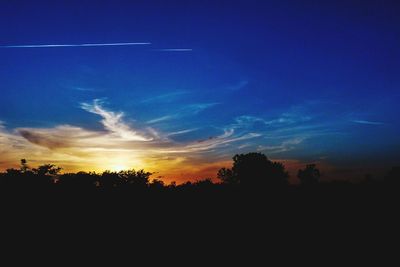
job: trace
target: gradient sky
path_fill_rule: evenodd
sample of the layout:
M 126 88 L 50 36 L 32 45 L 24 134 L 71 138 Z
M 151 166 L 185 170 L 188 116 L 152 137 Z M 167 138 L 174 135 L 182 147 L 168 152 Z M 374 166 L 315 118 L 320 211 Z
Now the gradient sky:
M 229 166 L 232 155 L 254 151 L 264 152 L 271 159 L 283 161 L 293 171 L 304 164 L 314 162 L 322 168 L 326 177 L 350 177 L 389 168 L 400 163 L 400 104 L 400 5 L 395 1 L 245 1 L 77 1 L 0 1 L 0 170 L 17 166 L 20 158 L 26 158 L 32 164 L 53 163 L 63 167 L 65 171 L 144 168 L 168 179 L 180 181 L 214 176 L 218 167 Z M 51 47 L 20 47 L 25 45 L 72 45 Z M 116 45 L 116 43 L 145 43 L 133 45 Z

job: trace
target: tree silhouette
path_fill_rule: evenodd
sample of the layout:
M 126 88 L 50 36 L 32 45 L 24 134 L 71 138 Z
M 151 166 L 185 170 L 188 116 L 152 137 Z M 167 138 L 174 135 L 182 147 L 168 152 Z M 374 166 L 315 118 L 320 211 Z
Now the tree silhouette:
M 64 188 L 73 189 L 79 188 L 79 190 L 92 189 L 96 187 L 96 181 L 100 187 L 99 180 L 99 175 L 95 173 L 89 172 L 89 173 L 80 171 L 82 172 L 74 173 L 63 174 L 60 178 L 59 184 Z
M 117 172 L 106 171 L 104 172 L 103 172 L 101 176 L 98 177 L 98 183 L 100 188 L 104 189 L 108 189 L 116 187 L 122 183 L 126 182 L 119 176 Z
M 309 164 L 308 166 L 307 164 L 304 170 L 300 169 L 298 172 L 297 176 L 298 178 L 301 182 L 301 184 L 306 185 L 313 185 L 318 184 L 321 175 L 319 170 L 316 168 L 316 164 Z
M 214 184 L 210 178 L 205 178 L 207 179 L 197 180 L 193 185 L 196 187 L 206 189 L 212 188 L 214 185 Z
M 149 184 L 150 188 L 157 190 L 163 189 L 165 186 L 164 182 L 162 180 L 158 179 L 153 179 L 151 183 Z
M 51 175 L 51 176 L 59 174 L 59 172 L 63 169 L 52 164 L 45 164 L 40 166 L 37 169 L 35 168 L 31 170 L 36 174 L 43 176 L 44 175 Z
M 231 184 L 240 184 L 248 187 L 257 186 L 275 186 L 286 185 L 289 176 L 285 169 L 284 165 L 280 163 L 270 161 L 263 153 L 255 153 L 242 154 L 238 154 L 233 157 L 233 164 L 232 169 L 219 169 L 218 176 L 223 182 Z
M 239 180 L 237 179 L 237 175 L 234 175 L 233 171 L 231 169 L 227 168 L 222 168 L 218 171 L 217 176 L 223 183 L 228 184 L 239 184 Z
M 150 177 L 152 173 L 141 170 L 137 171 L 133 170 L 128 170 L 130 171 L 121 171 L 119 174 L 126 183 L 132 186 L 134 186 L 138 188 L 144 188 L 148 187 L 150 179 Z

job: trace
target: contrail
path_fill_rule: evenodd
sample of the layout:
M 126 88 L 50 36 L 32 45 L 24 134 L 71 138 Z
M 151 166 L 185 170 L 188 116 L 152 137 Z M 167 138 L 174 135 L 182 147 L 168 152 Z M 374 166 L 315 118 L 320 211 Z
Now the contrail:
M 186 52 L 193 51 L 193 49 L 189 48 L 172 48 L 168 49 L 152 49 L 152 51 L 168 52 Z
M 131 43 L 133 42 L 129 43 L 96 43 L 76 44 L 41 44 L 37 45 L 33 44 L 25 45 L 14 45 L 0 46 L 0 48 L 45 48 L 64 47 L 92 47 L 113 46 L 124 46 L 145 45 L 149 45 L 152 43 L 146 42 L 137 42 Z

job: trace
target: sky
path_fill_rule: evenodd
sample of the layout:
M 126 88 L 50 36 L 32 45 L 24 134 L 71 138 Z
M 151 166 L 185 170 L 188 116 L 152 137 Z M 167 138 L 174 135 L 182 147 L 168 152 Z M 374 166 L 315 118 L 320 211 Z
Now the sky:
M 96 171 L 144 168 L 167 180 L 180 182 L 215 176 L 220 167 L 230 167 L 232 156 L 239 153 L 263 152 L 271 159 L 283 162 L 294 177 L 298 168 L 310 163 L 317 163 L 325 178 L 362 177 L 367 173 L 378 173 L 400 163 L 400 123 L 398 118 L 400 94 L 400 4 L 395 1 L 239 1 L 0 1 L 0 171 L 18 166 L 20 158 L 26 158 L 32 166 L 45 163 L 52 163 L 63 167 L 64 171 Z

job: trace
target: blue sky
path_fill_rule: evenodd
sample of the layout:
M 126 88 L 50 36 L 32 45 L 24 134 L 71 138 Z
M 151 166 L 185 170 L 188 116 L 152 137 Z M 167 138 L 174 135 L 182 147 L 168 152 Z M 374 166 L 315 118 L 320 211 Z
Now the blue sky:
M 52 3 L 37 1 L 3 1 L 0 5 L 0 122 L 0 142 L 3 155 L 0 164 L 3 169 L 10 166 L 22 156 L 38 163 L 54 159 L 68 170 L 82 167 L 81 162 L 94 169 L 100 168 L 94 162 L 93 149 L 99 149 L 116 157 L 127 154 L 123 167 L 137 167 L 142 164 L 163 174 L 163 169 L 186 169 L 172 173 L 178 176 L 195 176 L 217 167 L 212 164 L 227 162 L 234 154 L 255 151 L 263 152 L 271 158 L 298 164 L 316 162 L 330 171 L 357 169 L 386 168 L 399 163 L 400 133 L 399 112 L 400 86 L 400 7 L 395 1 L 257 1 L 72 1 Z M 24 45 L 97 44 L 126 43 L 132 42 L 149 43 L 139 45 L 47 47 L 8 47 Z M 100 142 L 88 147 L 81 147 L 87 140 L 93 133 Z M 144 137 L 141 145 L 133 136 Z M 73 137 L 83 135 L 78 145 Z

